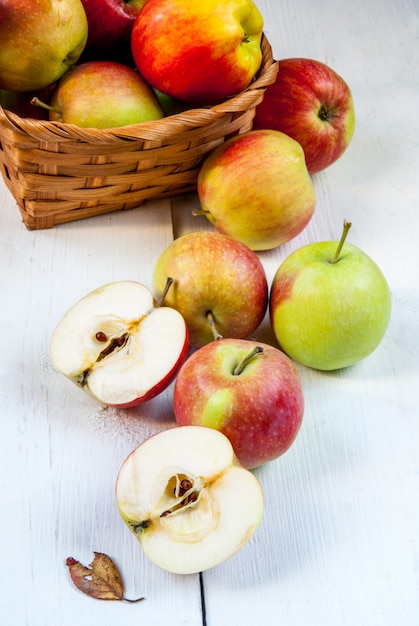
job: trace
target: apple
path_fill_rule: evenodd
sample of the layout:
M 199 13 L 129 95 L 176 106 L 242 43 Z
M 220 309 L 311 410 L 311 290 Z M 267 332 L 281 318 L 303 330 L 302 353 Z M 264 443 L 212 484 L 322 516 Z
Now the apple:
M 80 127 L 93 128 L 111 128 L 160 119 L 164 116 L 163 111 L 153 90 L 135 70 L 125 65 L 109 61 L 90 61 L 77 66 L 68 72 L 59 81 L 48 105 L 50 120 L 74 124 Z
M 131 34 L 134 23 L 138 14 L 147 0 L 82 0 L 88 22 L 88 34 L 87 43 L 82 56 L 83 60 L 120 60 L 126 62 L 132 60 L 131 47 Z
M 159 298 L 165 287 L 167 276 L 171 276 L 174 282 L 165 299 L 165 304 L 178 310 L 184 318 L 188 327 L 191 346 L 198 346 L 209 342 L 219 335 L 241 338 L 246 338 L 254 332 L 264 318 L 268 301 L 268 284 L 262 263 L 254 252 L 239 242 L 217 232 L 207 231 L 188 232 L 174 240 L 159 256 L 153 271 L 152 284 L 155 295 Z
M 333 163 L 343 154 L 353 137 L 355 126 L 355 114 L 353 100 L 350 88 L 340 75 L 327 65 L 319 61 L 305 58 L 290 58 L 279 61 L 279 68 L 275 82 L 267 87 L 263 101 L 257 106 L 253 125 L 253 129 L 273 129 L 283 132 L 298 141 L 304 149 L 308 171 L 313 174 L 325 169 Z
M 134 281 L 117 281 L 105 285 L 85 295 L 68 310 L 57 325 L 51 337 L 50 348 L 51 360 L 57 370 L 105 406 L 128 407 L 147 401 L 165 389 L 171 382 L 188 353 L 188 337 L 186 325 L 181 315 L 175 310 L 155 302 L 150 290 L 142 284 Z
M 283 133 L 272 130 L 253 130 L 232 138 L 220 145 L 206 157 L 199 171 L 197 182 L 197 189 L 202 211 L 218 231 L 236 239 L 256 251 L 272 249 L 294 238 L 306 227 L 314 212 L 316 199 L 314 187 L 306 167 L 303 150 L 296 141 Z
M 170 428 L 150 437 L 137 447 L 124 461 L 118 474 L 115 491 L 118 509 L 122 518 L 139 541 L 147 557 L 160 568 L 176 574 L 191 574 L 201 572 L 218 565 L 232 556 L 251 538 L 261 521 L 264 505 L 262 488 L 256 476 L 241 466 L 235 457 L 233 449 L 227 437 L 217 430 L 200 426 L 185 426 Z
M 2 0 L 0 4 L 0 88 L 12 91 L 37 91 L 55 82 L 77 62 L 86 44 L 88 27 L 86 13 L 80 0 Z
M 340 242 L 326 241 L 308 244 L 294 251 L 284 260 L 275 273 L 270 290 L 270 316 L 272 327 L 281 348 L 296 361 L 317 370 L 335 370 L 349 366 L 365 358 L 377 348 L 385 334 L 391 314 L 391 293 L 383 273 L 371 258 L 356 246 L 344 242 L 351 223 L 345 221 L 343 234 Z
M 303 391 L 299 374 L 293 362 L 282 352 L 273 346 L 253 341 L 227 338 L 214 341 L 196 350 L 181 366 L 176 379 L 173 398 L 176 421 L 180 426 L 197 425 L 215 428 L 228 437 L 241 464 L 249 470 L 275 459 L 287 451 L 295 439 L 302 423 L 304 408 Z
M 260 67 L 262 62 L 261 41 L 263 26 L 262 16 L 252 0 L 201 0 L 195 3 L 188 0 L 148 0 L 136 19 L 132 32 L 132 49 L 134 60 L 140 72 L 152 86 L 180 101 L 204 105 L 215 104 L 237 94 L 248 86 Z

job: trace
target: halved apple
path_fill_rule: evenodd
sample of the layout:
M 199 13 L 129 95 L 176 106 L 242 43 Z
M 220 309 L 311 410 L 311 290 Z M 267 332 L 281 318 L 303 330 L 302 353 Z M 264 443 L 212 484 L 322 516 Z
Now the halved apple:
M 120 515 L 140 542 L 147 557 L 159 567 L 172 573 L 185 574 L 197 573 L 218 565 L 236 553 L 251 537 L 261 521 L 264 506 L 262 488 L 256 476 L 240 465 L 228 438 L 219 431 L 203 426 L 179 426 L 161 432 L 151 437 L 137 447 L 125 460 L 119 472 L 116 484 L 116 498 Z
M 58 370 L 105 406 L 128 407 L 150 399 L 162 391 L 170 384 L 188 352 L 188 334 L 185 322 L 181 314 L 173 308 L 160 306 L 155 301 L 150 290 L 143 284 L 133 281 L 117 281 L 105 285 L 89 293 L 70 308 L 58 324 L 51 337 L 50 350 L 51 360 Z

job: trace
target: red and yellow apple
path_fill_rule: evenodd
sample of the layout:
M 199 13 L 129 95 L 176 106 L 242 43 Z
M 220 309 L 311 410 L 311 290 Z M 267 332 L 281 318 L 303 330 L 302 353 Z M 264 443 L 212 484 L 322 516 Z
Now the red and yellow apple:
M 153 90 L 139 74 L 136 70 L 120 63 L 108 61 L 91 61 L 79 65 L 66 73 L 58 83 L 50 101 L 50 112 L 49 116 L 51 120 L 64 122 L 87 128 L 109 128 L 161 119 L 164 113 Z
M 218 103 L 240 92 L 248 86 L 262 63 L 261 40 L 263 25 L 262 16 L 252 0 L 201 0 L 194 2 L 187 0 L 148 0 L 138 15 L 132 31 L 132 50 L 135 62 L 140 72 L 152 86 L 178 100 L 202 105 Z
M 247 468 L 251 469 L 273 460 L 287 451 L 295 439 L 302 423 L 304 408 L 303 392 L 299 374 L 294 364 L 285 354 L 273 346 L 252 341 L 226 338 L 214 341 L 196 350 L 181 366 L 176 379 L 173 398 L 176 421 L 180 425 L 198 425 L 210 427 L 220 431 L 228 437 L 241 464 Z
M 253 129 L 274 129 L 285 133 L 300 143 L 304 150 L 308 171 L 312 174 L 325 169 L 337 160 L 347 148 L 353 136 L 355 127 L 355 115 L 353 99 L 350 88 L 340 75 L 327 65 L 319 61 L 305 58 L 291 58 L 278 61 L 279 68 L 275 82 L 267 87 L 263 100 L 257 107 L 253 125 Z
M 160 255 L 154 267 L 152 282 L 155 296 L 158 300 L 164 289 L 168 275 L 173 278 L 173 284 L 164 300 L 165 304 L 179 311 L 184 318 L 188 327 L 191 346 L 197 346 L 214 340 L 214 328 L 219 335 L 230 337 L 245 338 L 252 335 L 264 318 L 268 300 L 268 288 L 266 276 L 262 263 L 255 253 L 246 246 L 231 238 L 212 231 L 198 231 L 185 234 L 174 240 Z
M 77 62 L 86 44 L 88 28 L 86 13 L 80 0 L 1 0 L 0 8 L 0 88 L 12 91 L 36 91 L 54 83 Z
M 197 189 L 203 213 L 218 231 L 236 239 L 256 251 L 274 248 L 294 238 L 306 227 L 314 212 L 316 199 L 314 187 L 306 167 L 303 150 L 296 141 L 283 133 L 272 130 L 254 130 L 226 141 L 207 156 L 199 172 L 197 183 Z

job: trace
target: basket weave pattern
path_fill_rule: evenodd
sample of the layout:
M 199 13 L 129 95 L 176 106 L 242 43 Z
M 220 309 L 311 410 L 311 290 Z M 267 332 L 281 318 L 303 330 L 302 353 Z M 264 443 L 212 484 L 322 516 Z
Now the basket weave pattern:
M 193 109 L 155 121 L 111 129 L 83 129 L 70 124 L 22 118 L 0 107 L 0 171 L 20 210 L 23 222 L 29 230 L 48 228 L 58 224 L 95 216 L 113 211 L 137 207 L 146 200 L 172 196 L 196 189 L 196 180 L 200 165 L 205 155 L 228 138 L 251 129 L 256 106 L 262 101 L 265 88 L 275 80 L 277 69 L 269 42 L 264 35 L 262 39 L 262 66 L 256 78 L 245 91 L 221 104 L 209 108 Z

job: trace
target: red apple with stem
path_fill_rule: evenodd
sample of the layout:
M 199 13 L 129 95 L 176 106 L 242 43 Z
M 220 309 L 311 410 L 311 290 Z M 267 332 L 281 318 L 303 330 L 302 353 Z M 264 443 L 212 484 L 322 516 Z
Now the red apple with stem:
M 303 392 L 299 374 L 293 363 L 283 352 L 272 346 L 252 341 L 226 338 L 214 341 L 198 349 L 182 365 L 177 376 L 174 389 L 174 411 L 178 425 L 197 425 L 215 428 L 228 437 L 241 464 L 249 469 L 259 466 L 278 457 L 288 450 L 295 439 L 302 423 L 304 408 Z
M 275 82 L 266 89 L 263 101 L 256 107 L 253 129 L 271 129 L 280 131 L 288 135 L 300 143 L 304 151 L 308 172 L 313 174 L 325 169 L 337 160 L 345 151 L 353 137 L 355 126 L 355 115 L 353 99 L 350 88 L 343 78 L 327 65 L 319 61 L 305 58 L 280 59 L 278 72 Z

